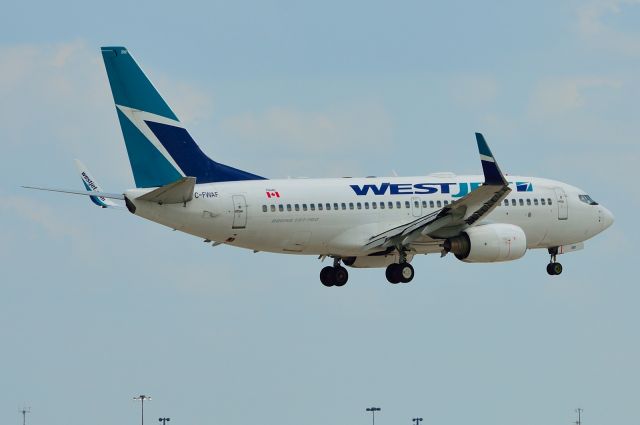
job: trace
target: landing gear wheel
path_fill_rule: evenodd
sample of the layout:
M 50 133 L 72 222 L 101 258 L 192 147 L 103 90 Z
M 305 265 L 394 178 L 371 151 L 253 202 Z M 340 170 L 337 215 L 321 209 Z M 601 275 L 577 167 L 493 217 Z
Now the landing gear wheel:
M 411 281 L 414 277 L 414 270 L 412 266 L 408 263 L 404 263 L 402 264 L 398 264 L 398 269 L 400 276 L 400 281 L 403 283 L 407 283 Z
M 546 267 L 547 273 L 550 275 L 554 275 L 553 266 L 554 263 L 548 263 Z
M 322 267 L 320 274 L 320 280 L 323 285 L 327 287 L 335 286 L 336 282 L 336 275 L 334 267 L 328 266 L 323 268 Z
M 552 262 L 547 265 L 547 273 L 550 275 L 559 275 L 562 273 L 563 269 L 562 265 L 560 263 L 556 262 Z
M 392 284 L 396 284 L 400 282 L 401 280 L 401 275 L 398 269 L 400 265 L 396 263 L 394 263 L 389 265 L 386 269 L 385 274 L 388 281 Z
M 334 285 L 338 287 L 344 286 L 347 283 L 348 279 L 348 272 L 345 267 L 339 266 L 333 267 L 334 271 L 335 281 Z

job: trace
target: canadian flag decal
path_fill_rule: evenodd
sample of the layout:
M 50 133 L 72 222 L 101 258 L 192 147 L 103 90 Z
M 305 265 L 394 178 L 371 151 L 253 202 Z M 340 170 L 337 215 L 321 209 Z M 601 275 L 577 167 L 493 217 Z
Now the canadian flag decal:
M 280 196 L 279 192 L 274 190 L 266 190 L 266 194 L 267 198 L 279 198 Z

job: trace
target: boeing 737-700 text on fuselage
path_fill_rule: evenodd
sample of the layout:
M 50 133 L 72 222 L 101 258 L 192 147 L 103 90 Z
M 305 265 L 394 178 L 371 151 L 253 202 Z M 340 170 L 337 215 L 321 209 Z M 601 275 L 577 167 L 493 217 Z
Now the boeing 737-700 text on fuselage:
M 613 215 L 584 191 L 566 183 L 542 178 L 519 176 L 504 176 L 483 136 L 475 133 L 484 175 L 458 175 L 442 173 L 411 177 L 308 179 L 270 179 L 216 162 L 204 154 L 137 64 L 125 47 L 102 47 L 102 53 L 136 186 L 121 193 L 104 193 L 84 165 L 77 162 L 86 191 L 34 188 L 86 195 L 96 204 L 104 208 L 123 207 L 114 200 L 122 200 L 130 213 L 199 237 L 215 245 L 224 244 L 258 251 L 319 256 L 333 259 L 333 265 L 322 268 L 319 279 L 325 286 L 342 286 L 349 280 L 346 266 L 386 268 L 386 278 L 390 283 L 409 282 L 414 278 L 414 270 L 410 263 L 416 254 L 454 254 L 457 259 L 468 263 L 509 261 L 521 258 L 528 249 L 546 249 L 551 257 L 546 270 L 551 275 L 559 275 L 563 268 L 556 260 L 556 255 L 581 249 L 585 241 L 613 224 Z

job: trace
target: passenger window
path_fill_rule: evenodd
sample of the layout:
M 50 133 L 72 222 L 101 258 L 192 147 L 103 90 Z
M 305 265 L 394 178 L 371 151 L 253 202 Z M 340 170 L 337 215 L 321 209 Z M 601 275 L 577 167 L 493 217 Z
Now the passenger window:
M 372 205 L 371 205 L 373 209 L 377 209 L 377 202 L 372 202 Z
M 536 197 L 533 201 L 535 206 L 539 205 L 538 204 L 538 200 Z
M 262 205 L 262 210 L 263 212 L 267 212 L 267 207 L 266 205 Z
M 346 210 L 346 203 L 341 203 L 341 208 L 342 210 Z
M 443 201 L 445 206 L 447 206 L 449 203 L 449 201 L 447 200 L 445 200 Z
M 432 200 L 428 202 L 430 203 L 429 204 L 430 208 L 435 208 L 435 205 L 433 200 Z
M 509 202 L 506 198 L 504 201 L 504 206 L 509 206 Z
M 551 198 L 549 198 L 547 199 L 548 205 L 552 205 L 552 201 Z
M 290 211 L 288 212 L 292 211 L 292 207 L 291 204 L 287 204 L 286 209 L 287 207 L 287 211 Z
M 334 210 L 339 210 L 339 206 L 338 203 L 334 203 L 333 206 Z
M 271 212 L 275 212 L 276 208 L 275 209 L 275 205 L 270 205 L 270 208 Z
M 396 203 L 396 208 L 400 209 L 401 207 L 401 203 L 402 202 L 398 201 Z
M 284 210 L 284 205 L 280 204 L 279 206 L 278 204 L 278 210 L 281 212 L 285 211 Z
M 540 203 L 541 201 L 541 205 L 545 205 L 546 203 L 544 198 L 541 198 Z
M 369 203 L 367 202 L 364 203 L 365 209 L 367 209 L 368 211 L 369 207 Z
M 311 211 L 315 211 L 315 204 L 310 204 L 310 209 Z
M 527 198 L 526 200 L 526 204 L 529 206 L 531 206 L 531 199 Z
M 385 204 L 384 202 L 380 202 L 380 209 L 385 209 Z
M 423 200 L 422 202 L 422 206 L 423 208 L 427 208 L 427 202 Z
M 360 202 L 357 202 L 357 208 L 358 210 L 362 209 L 362 206 Z
M 295 207 L 295 211 L 300 211 L 300 206 L 299 204 L 295 204 L 294 209 Z
M 405 208 L 408 208 L 406 209 L 410 208 L 410 203 L 409 201 L 405 201 Z
M 523 199 L 519 199 L 519 205 L 522 206 L 524 205 L 524 201 Z
M 331 205 L 330 203 L 326 203 L 325 207 L 327 207 L 324 209 L 328 210 L 331 210 Z
M 514 206 L 516 206 L 516 199 L 512 199 L 511 201 L 511 205 Z
M 420 206 L 420 205 L 419 201 L 414 201 L 414 208 L 419 208 Z
M 354 209 L 354 205 L 353 203 L 349 203 L 349 209 L 352 210 Z
M 389 201 L 388 204 L 388 209 L 393 209 L 393 202 Z
M 436 203 L 437 207 L 440 208 L 442 207 L 442 204 L 440 200 L 439 199 Z
M 308 209 L 307 204 L 302 204 L 302 207 L 303 211 L 307 211 Z

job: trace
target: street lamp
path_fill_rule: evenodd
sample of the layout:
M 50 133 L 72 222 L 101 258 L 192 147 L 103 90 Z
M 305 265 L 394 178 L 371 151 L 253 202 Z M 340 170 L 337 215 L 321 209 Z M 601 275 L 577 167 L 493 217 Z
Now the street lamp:
M 423 421 L 423 418 L 413 418 L 412 421 L 416 424 L 414 425 L 419 425 L 419 422 Z
M 142 395 L 137 396 L 133 398 L 134 400 L 141 401 L 141 421 L 142 425 L 144 425 L 144 401 L 147 400 L 151 400 L 151 397 L 146 395 L 140 394 Z
M 372 424 L 375 425 L 375 412 L 377 411 L 381 411 L 381 408 L 377 407 L 369 407 L 371 408 L 366 408 L 366 411 L 372 413 Z
M 159 422 L 161 422 L 164 424 L 162 425 L 166 425 L 166 422 L 170 421 L 170 418 L 166 417 L 168 418 L 159 418 Z

